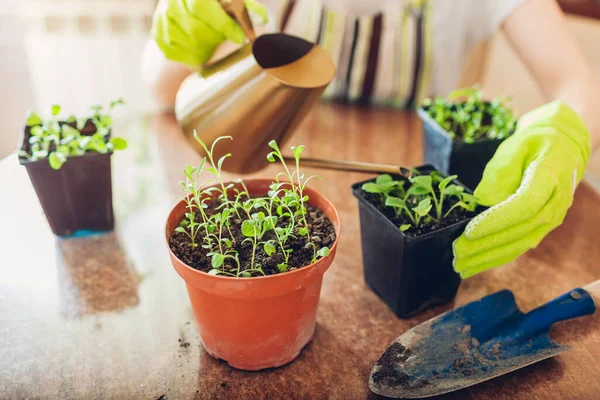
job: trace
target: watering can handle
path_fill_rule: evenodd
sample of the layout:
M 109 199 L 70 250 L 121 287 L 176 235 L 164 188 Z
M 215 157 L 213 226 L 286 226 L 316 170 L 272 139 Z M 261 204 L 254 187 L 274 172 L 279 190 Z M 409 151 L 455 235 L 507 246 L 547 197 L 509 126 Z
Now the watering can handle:
M 256 37 L 250 17 L 246 8 L 243 0 L 219 0 L 220 4 L 227 13 L 239 24 L 246 35 L 251 42 L 255 41 Z
M 386 173 L 396 175 L 401 175 L 408 179 L 412 176 L 412 172 L 406 168 L 394 165 L 386 164 L 340 160 L 334 160 L 310 158 L 302 158 L 302 165 L 310 167 L 348 171 L 371 173 Z M 293 156 L 284 155 L 284 161 L 294 163 L 295 161 Z

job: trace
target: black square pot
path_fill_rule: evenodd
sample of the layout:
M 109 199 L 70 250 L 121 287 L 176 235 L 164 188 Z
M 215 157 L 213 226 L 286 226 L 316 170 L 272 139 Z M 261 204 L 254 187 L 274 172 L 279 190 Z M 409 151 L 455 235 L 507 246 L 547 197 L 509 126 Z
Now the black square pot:
M 111 166 L 111 153 L 103 154 L 89 152 L 82 156 L 70 157 L 58 171 L 51 168 L 47 159 L 32 161 L 20 157 L 19 161 L 26 169 L 53 233 L 59 236 L 68 236 L 80 231 L 108 231 L 114 229 L 114 219 L 112 203 Z M 25 149 L 30 136 L 29 127 L 26 126 L 21 149 Z M 83 134 L 94 133 L 84 128 Z
M 423 147 L 425 163 L 434 165 L 439 171 L 447 175 L 457 175 L 462 184 L 473 191 L 481 180 L 486 165 L 494 155 L 498 147 L 505 139 L 490 139 L 478 141 L 469 144 L 461 140 L 455 140 L 422 108 L 418 108 L 417 112 L 423 124 L 424 140 Z
M 391 221 L 372 204 L 363 197 L 361 188 L 364 183 L 376 180 L 371 179 L 352 184 L 352 190 L 359 203 L 361 237 L 365 282 L 393 311 L 400 318 L 410 317 L 430 307 L 448 302 L 454 299 L 462 279 L 453 269 L 453 255 L 452 244 L 463 232 L 470 219 L 465 220 L 436 231 L 417 237 L 407 236 Z M 427 173 L 435 169 L 432 165 L 425 165 L 417 168 L 420 172 Z M 459 181 L 452 183 L 464 186 Z

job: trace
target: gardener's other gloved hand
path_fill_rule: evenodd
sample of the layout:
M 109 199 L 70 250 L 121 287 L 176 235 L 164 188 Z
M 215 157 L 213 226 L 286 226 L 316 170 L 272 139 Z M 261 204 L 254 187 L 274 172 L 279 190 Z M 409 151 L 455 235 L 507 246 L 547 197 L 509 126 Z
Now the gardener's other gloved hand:
M 191 67 L 196 69 L 209 60 L 218 46 L 226 40 L 240 44 L 244 42 L 245 36 L 241 28 L 223 9 L 217 0 L 160 0 L 153 17 L 152 35 L 159 47 L 168 59 L 186 64 Z M 263 24 L 268 20 L 267 11 L 256 0 L 245 0 L 246 7 L 253 20 Z
M 536 246 L 549 232 L 562 223 L 568 209 L 572 204 L 574 190 L 583 177 L 590 153 L 590 138 L 583 121 L 578 114 L 562 102 L 556 101 L 533 110 L 520 119 L 515 134 L 500 145 L 496 153 L 485 169 L 482 180 L 474 192 L 482 204 L 491 207 L 473 219 L 467 226 L 463 235 L 454 242 L 454 268 L 464 279 L 490 268 L 497 267 L 512 261 L 527 250 Z

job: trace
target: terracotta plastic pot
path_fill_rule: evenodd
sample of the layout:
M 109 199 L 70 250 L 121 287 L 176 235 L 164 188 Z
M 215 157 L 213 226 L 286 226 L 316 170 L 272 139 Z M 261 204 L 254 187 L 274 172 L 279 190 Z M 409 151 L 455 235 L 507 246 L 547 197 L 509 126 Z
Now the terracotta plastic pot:
M 305 192 L 309 197 L 309 204 L 319 208 L 333 223 L 337 236 L 329 255 L 308 266 L 286 273 L 262 277 L 240 278 L 210 275 L 192 268 L 177 258 L 169 248 L 170 257 L 175 270 L 185 281 L 204 348 L 213 357 L 225 360 L 231 367 L 247 370 L 257 370 L 281 366 L 294 360 L 312 337 L 315 329 L 317 309 L 323 275 L 334 259 L 341 228 L 340 218 L 334 205 L 317 191 L 307 188 Z M 182 199 L 171 211 L 167 221 L 165 233 L 168 247 L 168 239 L 184 216 L 186 204 Z M 263 179 L 245 181 L 251 195 L 258 196 L 266 194 L 272 181 Z

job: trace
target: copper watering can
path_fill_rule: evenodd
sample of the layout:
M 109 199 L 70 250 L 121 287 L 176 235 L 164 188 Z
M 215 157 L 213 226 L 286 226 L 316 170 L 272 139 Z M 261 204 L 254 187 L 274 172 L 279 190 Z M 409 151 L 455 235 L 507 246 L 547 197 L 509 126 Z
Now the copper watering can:
M 226 170 L 237 173 L 253 173 L 265 167 L 269 140 L 275 140 L 282 146 L 324 91 L 335 75 L 334 63 L 324 49 L 301 38 L 281 33 L 263 35 L 256 37 L 249 17 L 242 0 L 223 1 L 221 5 L 242 27 L 251 42 L 226 57 L 204 68 L 200 74 L 195 73 L 184 81 L 177 95 L 176 104 L 176 113 L 179 123 L 192 146 L 202 155 L 203 151 L 194 138 L 194 131 L 209 147 L 219 136 L 233 136 L 233 141 L 221 141 L 215 150 L 217 158 L 229 152 L 235 155 L 224 164 Z

